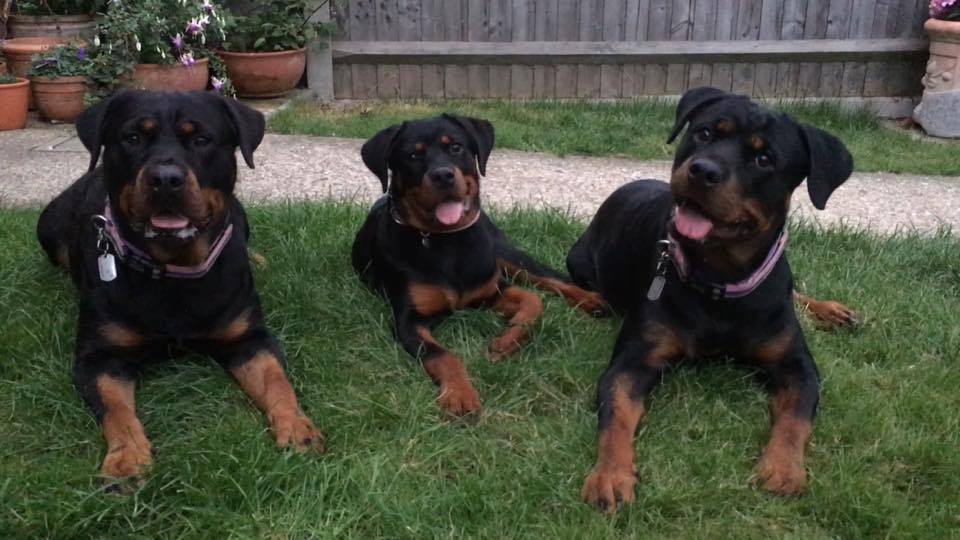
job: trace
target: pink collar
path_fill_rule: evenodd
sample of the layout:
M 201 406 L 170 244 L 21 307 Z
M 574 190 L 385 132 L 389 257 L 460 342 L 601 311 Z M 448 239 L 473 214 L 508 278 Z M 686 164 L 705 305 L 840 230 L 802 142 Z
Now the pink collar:
M 220 233 L 210 249 L 206 258 L 201 264 L 193 266 L 186 266 L 155 263 L 148 254 L 127 241 L 122 237 L 113 217 L 110 205 L 108 200 L 105 206 L 103 217 L 104 218 L 103 229 L 109 242 L 113 246 L 118 258 L 128 266 L 136 270 L 149 275 L 152 279 L 159 279 L 163 277 L 190 279 L 200 278 L 207 274 L 217 260 L 232 236 L 233 226 L 229 221 L 226 226 Z
M 785 227 L 780 233 L 760 266 L 749 276 L 745 279 L 735 283 L 719 284 L 696 279 L 688 261 L 675 238 L 668 232 L 667 239 L 669 243 L 668 254 L 681 280 L 696 289 L 707 294 L 714 300 L 729 298 L 741 298 L 751 293 L 769 276 L 784 252 L 789 237 Z

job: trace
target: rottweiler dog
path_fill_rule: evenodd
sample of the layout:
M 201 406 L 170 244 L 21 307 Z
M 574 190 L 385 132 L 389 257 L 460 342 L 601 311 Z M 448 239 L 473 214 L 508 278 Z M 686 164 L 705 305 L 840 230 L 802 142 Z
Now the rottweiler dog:
M 597 462 L 582 487 L 584 501 L 612 512 L 621 501 L 633 501 L 636 472 L 633 462 L 633 435 L 645 411 L 645 400 L 667 368 L 684 358 L 734 357 L 763 374 L 771 396 L 771 435 L 755 469 L 755 479 L 768 491 L 782 495 L 799 494 L 806 485 L 804 455 L 819 397 L 818 373 L 794 311 L 792 273 L 783 251 L 787 241 L 786 221 L 792 193 L 805 178 L 810 198 L 816 208 L 823 209 L 832 192 L 851 175 L 853 159 L 841 142 L 822 130 L 796 122 L 787 115 L 765 109 L 748 99 L 711 88 L 697 88 L 686 93 L 679 102 L 670 143 L 689 125 L 676 151 L 670 183 L 643 179 L 621 186 L 601 206 L 589 226 L 568 254 L 567 267 L 576 285 L 601 293 L 608 304 L 626 315 L 608 368 L 599 381 L 597 395 L 599 434 Z M 840 323 L 853 322 L 852 312 L 835 302 L 825 310 Z
M 601 297 L 572 285 L 567 276 L 548 268 L 514 247 L 481 209 L 480 180 L 494 144 L 494 126 L 484 120 L 446 114 L 442 116 L 394 125 L 377 133 L 362 146 L 361 155 L 366 166 L 379 178 L 385 195 L 374 204 L 353 243 L 352 264 L 364 283 L 387 298 L 394 313 L 396 338 L 408 353 L 419 361 L 440 389 L 439 403 L 444 411 L 458 417 L 479 409 L 480 400 L 461 361 L 434 339 L 430 330 L 455 309 L 488 306 L 509 320 L 507 329 L 490 343 L 487 357 L 495 362 L 518 350 L 543 309 L 539 296 L 511 284 L 511 278 L 558 293 L 570 303 L 591 314 L 605 310 Z
M 114 489 L 125 490 L 138 484 L 152 461 L 152 447 L 134 410 L 135 377 L 142 366 L 170 357 L 170 351 L 191 350 L 210 355 L 237 380 L 241 388 L 267 416 L 278 446 L 290 446 L 299 450 L 322 445 L 322 436 L 301 410 L 285 374 L 282 352 L 266 327 L 248 261 L 248 225 L 243 208 L 234 195 L 237 172 L 235 152 L 238 147 L 247 165 L 253 167 L 253 154 L 264 134 L 264 116 L 239 102 L 210 93 L 123 92 L 82 112 L 76 123 L 77 134 L 90 153 L 90 170 L 47 205 L 38 221 L 38 240 L 52 262 L 67 269 L 79 291 L 79 319 L 75 350 L 74 385 L 100 422 L 108 450 L 100 471 Z M 102 148 L 103 164 L 97 167 Z

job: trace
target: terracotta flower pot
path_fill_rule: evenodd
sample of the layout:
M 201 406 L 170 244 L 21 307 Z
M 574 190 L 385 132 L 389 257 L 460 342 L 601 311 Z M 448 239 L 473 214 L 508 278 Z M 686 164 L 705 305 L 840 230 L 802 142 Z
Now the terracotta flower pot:
M 149 90 L 176 90 L 180 91 L 205 90 L 209 79 L 208 59 L 204 58 L 197 61 L 193 66 L 186 66 L 180 63 L 172 64 L 137 64 L 134 69 L 131 80 L 126 86 L 133 88 Z
M 922 79 L 924 89 L 921 103 L 914 109 L 913 118 L 924 127 L 928 134 L 940 137 L 960 138 L 960 21 L 949 21 L 929 18 L 923 26 L 930 38 L 929 57 L 925 74 Z
M 43 37 L 64 38 L 85 37 L 92 36 L 97 26 L 93 15 L 59 15 L 29 16 L 11 15 L 8 21 L 8 27 L 11 36 L 18 38 L 25 37 Z
M 17 78 L 17 82 L 9 84 L 0 84 L 0 131 L 19 129 L 25 127 L 27 118 L 27 107 L 29 92 L 29 81 L 22 78 Z
M 262 98 L 283 96 L 296 87 L 304 71 L 306 63 L 306 48 L 295 50 L 272 52 L 239 52 L 217 51 L 225 65 L 227 73 L 235 88 L 238 96 L 245 97 Z
M 0 46 L 7 62 L 9 72 L 17 78 L 26 78 L 32 56 L 61 43 L 66 43 L 67 39 L 42 37 L 25 37 L 4 40 Z M 29 108 L 34 108 L 32 97 L 28 91 Z
M 30 81 L 35 103 L 41 116 L 47 119 L 66 122 L 73 122 L 84 109 L 83 99 L 86 91 L 86 78 L 81 76 L 55 78 L 45 77 L 32 77 Z

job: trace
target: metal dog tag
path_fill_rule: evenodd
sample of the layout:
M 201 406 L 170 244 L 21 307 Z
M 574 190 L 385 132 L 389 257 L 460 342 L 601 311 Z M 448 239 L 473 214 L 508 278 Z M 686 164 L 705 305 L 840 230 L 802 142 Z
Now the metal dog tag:
M 98 270 L 99 276 L 102 281 L 107 282 L 113 281 L 117 276 L 117 271 L 114 256 L 109 253 L 105 253 L 97 257 Z
M 655 301 L 659 299 L 661 295 L 665 285 L 666 280 L 665 276 L 661 275 L 656 275 L 653 279 L 647 292 L 647 300 Z

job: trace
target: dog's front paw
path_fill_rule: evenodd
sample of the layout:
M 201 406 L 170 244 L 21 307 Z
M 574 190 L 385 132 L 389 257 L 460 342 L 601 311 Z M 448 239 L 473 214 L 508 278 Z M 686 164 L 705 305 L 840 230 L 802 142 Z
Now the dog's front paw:
M 324 450 L 324 437 L 320 431 L 316 429 L 311 420 L 302 414 L 293 414 L 271 419 L 278 449 L 289 447 L 298 452 L 305 452 L 309 450 L 314 450 L 320 452 Z
M 857 326 L 859 322 L 855 313 L 851 309 L 840 303 L 835 301 L 817 301 L 811 303 L 807 306 L 810 314 L 814 319 L 818 325 L 828 328 L 853 327 Z
M 110 451 L 105 457 L 101 469 L 101 474 L 108 485 L 108 491 L 118 493 L 130 493 L 143 485 L 145 475 L 152 464 L 152 447 L 147 441 L 144 445 L 128 444 Z
M 453 384 L 442 384 L 440 390 L 438 402 L 442 409 L 448 414 L 459 417 L 470 414 L 479 410 L 481 405 L 479 395 L 469 382 L 465 382 Z
M 759 485 L 767 491 L 779 496 L 786 496 L 799 495 L 805 490 L 807 481 L 806 473 L 802 459 L 794 459 L 778 456 L 770 452 L 764 452 L 755 468 L 753 483 Z
M 597 464 L 585 479 L 581 492 L 581 499 L 599 511 L 615 513 L 623 502 L 629 503 L 635 500 L 634 488 L 637 482 L 637 474 L 633 466 L 619 468 L 610 466 L 606 466 Z

